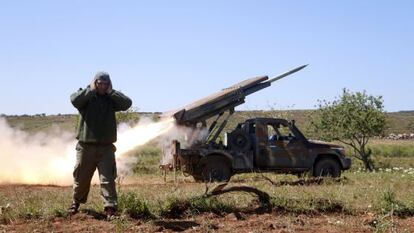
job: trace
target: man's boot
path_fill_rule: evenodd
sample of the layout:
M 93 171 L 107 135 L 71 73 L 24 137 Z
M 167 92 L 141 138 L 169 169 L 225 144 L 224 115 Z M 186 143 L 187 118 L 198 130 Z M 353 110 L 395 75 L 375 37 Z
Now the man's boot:
M 107 218 L 107 220 L 112 220 L 115 216 L 116 212 L 116 208 L 112 207 L 105 207 L 104 210 L 105 214 Z
M 72 203 L 71 207 L 67 210 L 67 213 L 70 215 L 74 215 L 78 213 L 79 211 L 80 204 L 76 203 Z

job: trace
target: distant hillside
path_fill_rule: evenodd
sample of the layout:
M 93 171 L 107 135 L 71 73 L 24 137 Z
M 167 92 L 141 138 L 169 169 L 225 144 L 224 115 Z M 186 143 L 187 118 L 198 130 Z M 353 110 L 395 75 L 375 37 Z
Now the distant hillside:
M 414 110 L 406 110 L 402 111 L 398 111 L 397 113 L 408 114 L 414 114 Z
M 47 132 L 58 128 L 61 130 L 71 132 L 75 132 L 78 117 L 75 115 L 52 115 L 54 116 L 36 115 L 32 116 L 26 115 L 20 116 L 7 116 L 6 119 L 12 128 L 17 128 L 30 133 Z
M 76 115 L 51 115 L 53 116 L 39 115 L 30 116 L 28 115 L 21 116 L 4 116 L 9 124 L 14 128 L 18 128 L 31 133 L 42 132 L 47 132 L 58 128 L 65 131 L 75 132 L 78 116 Z M 314 113 L 315 110 L 286 110 L 282 111 L 238 111 L 231 119 L 226 129 L 232 129 L 236 124 L 249 118 L 258 117 L 270 117 L 291 119 L 295 119 L 298 125 L 306 135 L 308 133 L 308 129 L 310 116 Z M 414 111 L 401 111 L 397 112 L 387 113 L 389 125 L 386 133 L 414 133 Z M 121 121 L 131 119 L 135 120 L 143 116 L 153 118 L 160 115 L 160 113 L 143 112 L 139 113 L 134 112 L 121 115 Z
M 391 133 L 413 133 L 414 131 L 414 111 L 402 111 L 398 112 L 388 113 L 389 123 L 389 127 L 388 132 Z

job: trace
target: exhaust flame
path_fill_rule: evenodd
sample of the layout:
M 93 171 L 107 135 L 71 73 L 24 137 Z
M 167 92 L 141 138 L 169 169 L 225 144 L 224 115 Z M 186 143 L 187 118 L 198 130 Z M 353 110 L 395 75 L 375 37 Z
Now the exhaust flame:
M 123 155 L 139 146 L 141 146 L 147 143 L 153 139 L 161 135 L 165 134 L 172 129 L 175 125 L 175 121 L 173 118 L 171 118 L 157 122 L 152 122 L 148 120 L 141 120 L 139 124 L 132 128 L 128 128 L 128 125 L 121 125 L 120 129 L 120 133 L 118 136 L 118 140 L 116 144 L 117 148 L 117 152 L 121 155 Z
M 75 148 L 76 142 L 70 134 L 60 132 L 58 136 L 54 135 L 39 134 L 33 135 L 27 133 L 20 130 L 11 128 L 7 123 L 5 119 L 0 119 L 0 131 L 2 132 L 0 136 L 0 183 L 39 184 L 71 185 L 73 181 L 72 174 L 76 159 Z M 129 169 L 128 165 L 134 161 L 130 157 L 126 156 L 130 151 L 149 142 L 154 139 L 171 131 L 176 126 L 173 117 L 159 122 L 151 122 L 147 120 L 140 121 L 136 126 L 132 127 L 125 125 L 121 125 L 118 135 L 116 158 L 119 172 L 124 174 L 128 173 Z

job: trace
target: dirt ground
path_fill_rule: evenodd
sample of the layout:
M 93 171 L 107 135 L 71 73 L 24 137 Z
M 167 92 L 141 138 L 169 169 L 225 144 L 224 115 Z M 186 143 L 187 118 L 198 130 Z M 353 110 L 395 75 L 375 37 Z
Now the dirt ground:
M 81 213 L 71 218 L 56 218 L 48 220 L 40 220 L 30 221 L 20 220 L 7 225 L 0 225 L 0 232 L 112 232 L 174 232 L 178 231 L 185 232 L 288 232 L 373 232 L 381 229 L 387 232 L 392 229 L 402 232 L 414 232 L 414 217 L 406 218 L 397 218 L 385 220 L 377 218 L 369 214 L 356 216 L 350 215 L 317 215 L 313 216 L 305 215 L 297 215 L 276 213 L 256 214 L 232 213 L 225 216 L 220 216 L 213 214 L 207 214 L 181 219 L 165 219 L 149 221 L 116 219 L 109 222 L 100 218 L 99 214 L 95 213 Z

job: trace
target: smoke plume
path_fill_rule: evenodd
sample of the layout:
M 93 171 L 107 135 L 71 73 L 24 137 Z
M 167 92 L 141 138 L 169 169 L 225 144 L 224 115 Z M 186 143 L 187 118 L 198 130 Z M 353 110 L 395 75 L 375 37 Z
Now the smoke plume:
M 171 165 L 173 162 L 173 154 L 172 141 L 175 140 L 179 141 L 182 149 L 187 148 L 200 141 L 202 141 L 206 138 L 208 134 L 208 130 L 205 128 L 194 128 L 183 126 L 176 125 L 161 137 L 158 138 L 158 142 L 159 146 L 163 149 L 163 157 L 161 161 L 161 165 Z
M 73 181 L 72 174 L 76 159 L 76 155 L 75 148 L 76 142 L 74 135 L 58 131 L 52 134 L 40 133 L 33 135 L 18 129 L 14 129 L 8 125 L 5 119 L 0 118 L 0 179 L 0 183 L 37 184 L 71 185 Z M 166 141 L 162 135 L 175 135 L 178 131 L 174 119 L 171 118 L 155 122 L 148 120 L 141 120 L 136 126 L 120 125 L 118 135 L 116 158 L 119 173 L 124 174 L 129 174 L 131 165 L 135 162 L 134 157 L 128 156 L 128 152 L 153 140 L 159 137 L 161 142 Z

